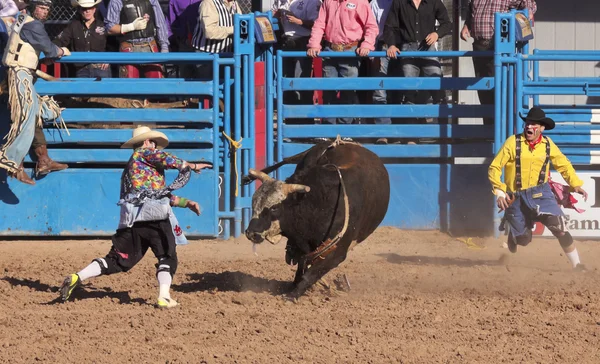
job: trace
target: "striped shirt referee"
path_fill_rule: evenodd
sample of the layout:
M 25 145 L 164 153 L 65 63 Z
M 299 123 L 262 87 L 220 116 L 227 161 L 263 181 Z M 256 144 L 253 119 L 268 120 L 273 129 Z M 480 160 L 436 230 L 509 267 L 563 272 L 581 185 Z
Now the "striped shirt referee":
M 237 1 L 221 0 L 203 0 L 200 5 L 198 23 L 194 32 L 192 40 L 192 45 L 199 51 L 210 53 L 228 53 L 233 51 L 233 39 L 234 27 L 233 18 L 234 14 L 241 14 Z

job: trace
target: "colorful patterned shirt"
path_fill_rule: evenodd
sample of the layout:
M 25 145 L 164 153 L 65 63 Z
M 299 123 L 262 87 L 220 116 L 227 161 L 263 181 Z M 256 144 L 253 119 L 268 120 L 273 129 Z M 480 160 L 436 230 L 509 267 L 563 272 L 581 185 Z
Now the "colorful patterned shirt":
M 513 8 L 519 10 L 528 9 L 530 14 L 535 13 L 537 8 L 535 0 L 470 0 L 467 15 L 466 24 L 471 36 L 476 40 L 489 40 L 493 39 L 494 33 L 494 13 L 499 12 L 508 12 Z
M 165 169 L 181 169 L 184 161 L 181 159 L 163 151 L 157 149 L 137 148 L 134 152 L 129 161 L 127 166 L 124 171 L 121 183 L 121 198 L 124 198 L 127 194 L 138 192 L 144 190 L 160 190 L 166 187 L 164 172 Z M 130 186 L 125 182 L 130 180 Z M 173 200 L 175 196 L 170 197 Z

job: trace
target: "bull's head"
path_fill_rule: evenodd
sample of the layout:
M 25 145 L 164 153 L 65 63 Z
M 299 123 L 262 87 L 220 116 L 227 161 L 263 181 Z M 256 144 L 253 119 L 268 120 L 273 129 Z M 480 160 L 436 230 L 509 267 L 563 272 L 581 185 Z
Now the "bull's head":
M 288 184 L 272 178 L 263 172 L 250 169 L 248 174 L 260 180 L 262 184 L 252 197 L 252 203 L 253 215 L 246 232 L 247 238 L 254 243 L 261 243 L 266 240 L 273 244 L 278 243 L 282 237 L 282 232 L 280 224 L 280 218 L 282 214 L 284 200 L 292 193 L 306 193 L 310 191 L 310 187 L 297 184 Z

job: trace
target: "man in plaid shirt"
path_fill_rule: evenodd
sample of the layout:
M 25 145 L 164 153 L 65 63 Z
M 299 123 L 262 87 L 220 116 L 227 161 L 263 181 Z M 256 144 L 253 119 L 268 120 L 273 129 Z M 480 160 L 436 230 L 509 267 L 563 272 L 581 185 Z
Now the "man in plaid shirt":
M 533 20 L 533 14 L 537 11 L 537 6 L 535 0 L 469 0 L 469 3 L 466 20 L 461 32 L 461 37 L 465 42 L 470 37 L 474 38 L 473 51 L 494 51 L 494 14 L 497 12 L 508 12 L 512 9 L 528 9 L 529 13 L 529 18 Z M 477 77 L 490 77 L 494 75 L 494 61 L 493 57 L 474 57 L 473 60 L 475 73 Z M 480 91 L 478 93 L 479 99 L 481 104 L 494 104 L 494 91 Z M 493 124 L 493 118 L 484 118 L 484 124 Z

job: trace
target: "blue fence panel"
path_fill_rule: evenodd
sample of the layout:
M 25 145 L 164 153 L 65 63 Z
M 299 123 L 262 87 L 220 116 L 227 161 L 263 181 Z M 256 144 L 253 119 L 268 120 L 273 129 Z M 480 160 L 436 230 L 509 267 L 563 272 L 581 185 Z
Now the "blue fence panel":
M 188 79 L 61 79 L 54 81 L 39 80 L 35 87 L 41 95 L 64 96 L 91 96 L 137 98 L 144 97 L 206 97 L 212 102 L 208 109 L 199 108 L 143 109 L 89 108 L 69 108 L 63 112 L 63 117 L 69 128 L 69 132 L 46 124 L 45 131 L 50 156 L 56 160 L 69 163 L 69 170 L 49 174 L 36 180 L 36 186 L 27 186 L 7 178 L 6 174 L 0 175 L 0 198 L 4 203 L 1 214 L 0 235 L 112 235 L 117 225 L 119 213 L 118 205 L 121 172 L 131 154 L 131 150 L 120 149 L 120 145 L 131 137 L 133 127 L 149 123 L 166 134 L 170 141 L 168 151 L 188 161 L 212 163 L 214 167 L 195 174 L 187 185 L 175 193 L 199 202 L 203 213 L 200 217 L 188 211 L 177 210 L 178 218 L 185 233 L 190 236 L 222 237 L 239 236 L 243 228 L 242 214 L 250 208 L 248 188 L 240 188 L 240 193 L 232 182 L 241 172 L 253 166 L 254 150 L 251 108 L 254 96 L 248 90 L 248 83 L 253 81 L 254 71 L 248 59 L 254 59 L 253 23 L 248 15 L 235 18 L 235 54 L 224 58 L 217 55 L 197 53 L 75 53 L 59 61 L 63 63 L 109 63 L 113 64 L 204 63 L 214 69 L 212 80 Z M 6 126 L 10 116 L 5 106 L 0 114 Z M 32 173 L 33 160 L 28 156 L 25 161 L 28 173 Z M 239 89 L 241 73 L 246 83 L 243 95 Z M 172 180 L 177 172 L 167 171 L 167 179 Z M 117 124 L 129 124 L 127 130 Z M 240 148 L 235 141 L 242 140 Z

